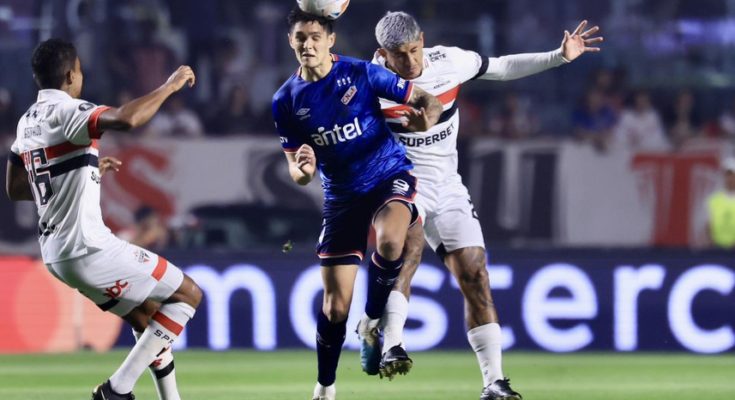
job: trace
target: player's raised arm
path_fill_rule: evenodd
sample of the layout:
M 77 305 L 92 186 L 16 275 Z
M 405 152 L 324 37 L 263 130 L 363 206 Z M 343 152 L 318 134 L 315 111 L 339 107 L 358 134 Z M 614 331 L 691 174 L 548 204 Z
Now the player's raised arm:
M 600 52 L 600 47 L 594 47 L 605 39 L 601 36 L 596 36 L 600 29 L 597 25 L 585 31 L 588 22 L 584 19 L 572 33 L 565 31 L 561 46 L 557 49 L 549 52 L 516 54 L 499 57 L 490 57 L 482 62 L 488 66 L 480 71 L 477 78 L 489 80 L 511 80 L 525 77 L 571 62 L 587 52 Z
M 402 124 L 411 131 L 420 132 L 426 131 L 438 122 L 443 110 L 442 103 L 434 96 L 417 86 L 413 85 L 413 90 L 407 104 L 414 108 L 398 113 L 407 118 Z
M 112 108 L 102 113 L 99 117 L 97 124 L 100 131 L 109 130 L 107 129 L 125 131 L 134 129 L 148 122 L 155 114 L 167 98 L 187 85 L 191 88 L 195 83 L 196 78 L 192 69 L 188 66 L 180 66 L 168 79 L 163 85 L 151 92 L 141 97 L 135 99 L 117 108 Z
M 300 185 L 306 185 L 312 180 L 316 171 L 316 156 L 311 146 L 304 144 L 295 152 L 285 152 L 286 157 L 289 165 L 289 172 L 294 182 Z

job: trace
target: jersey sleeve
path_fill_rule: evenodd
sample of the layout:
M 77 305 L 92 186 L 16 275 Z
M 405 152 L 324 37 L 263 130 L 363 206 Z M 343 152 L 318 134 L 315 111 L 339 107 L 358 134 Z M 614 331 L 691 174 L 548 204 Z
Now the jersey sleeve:
M 280 141 L 284 152 L 296 152 L 303 143 L 292 121 L 292 113 L 286 102 L 282 97 L 277 95 L 273 98 L 272 108 L 273 118 L 274 118 L 276 130 L 280 137 Z
M 396 74 L 380 66 L 366 62 L 367 75 L 369 83 L 375 93 L 381 98 L 387 99 L 400 104 L 406 104 L 410 99 L 413 89 L 413 83 L 402 78 Z
M 476 78 L 482 75 L 486 72 L 488 65 L 488 58 L 480 56 L 479 54 L 473 51 L 466 50 L 456 47 L 442 47 L 441 49 L 445 52 L 449 61 L 458 75 L 459 80 L 463 83 Z
M 79 100 L 68 101 L 61 104 L 58 113 L 59 123 L 61 124 L 63 133 L 67 140 L 72 143 L 81 145 L 88 144 L 94 139 L 99 139 L 103 132 L 99 127 L 98 120 L 100 115 L 104 112 L 110 109 L 110 107 L 104 106 L 98 106 L 92 103 Z

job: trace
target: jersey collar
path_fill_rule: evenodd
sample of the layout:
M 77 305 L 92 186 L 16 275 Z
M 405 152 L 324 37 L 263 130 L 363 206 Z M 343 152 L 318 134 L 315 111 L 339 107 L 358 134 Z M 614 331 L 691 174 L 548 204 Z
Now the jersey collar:
M 69 94 L 61 90 L 55 89 L 42 89 L 38 91 L 37 102 L 48 100 L 70 100 L 73 98 Z

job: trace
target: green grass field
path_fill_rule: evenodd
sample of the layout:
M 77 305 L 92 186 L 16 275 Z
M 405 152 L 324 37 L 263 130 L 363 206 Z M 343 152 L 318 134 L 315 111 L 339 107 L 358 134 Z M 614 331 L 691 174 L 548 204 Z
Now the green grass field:
M 512 378 L 513 387 L 524 395 L 524 399 L 635 399 L 648 400 L 667 399 L 735 399 L 735 357 L 731 355 L 703 356 L 676 354 L 617 354 L 595 353 L 565 355 L 509 352 L 504 357 L 505 373 Z M 177 375 L 184 400 L 309 399 L 315 380 L 315 356 L 310 351 L 250 352 L 220 352 L 189 351 L 176 354 Z M 343 354 L 337 385 L 338 400 L 445 400 L 478 399 L 481 383 L 473 353 L 467 352 L 414 352 L 414 368 L 409 375 L 397 377 L 393 382 L 365 375 L 360 371 L 357 353 L 348 352 Z M 117 351 L 104 354 L 82 352 L 74 354 L 0 356 L 0 400 L 83 400 L 89 398 L 92 387 L 109 376 L 125 356 L 124 352 Z M 147 372 L 137 385 L 135 392 L 139 400 L 156 400 L 156 394 Z

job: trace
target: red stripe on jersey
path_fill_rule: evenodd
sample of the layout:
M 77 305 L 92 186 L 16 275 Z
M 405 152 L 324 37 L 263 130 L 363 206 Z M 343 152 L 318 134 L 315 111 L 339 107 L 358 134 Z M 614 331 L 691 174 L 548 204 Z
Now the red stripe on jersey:
M 453 88 L 443 93 L 436 96 L 443 105 L 445 106 L 453 101 L 457 98 L 459 92 L 460 86 L 458 85 Z M 405 105 L 401 105 L 385 109 L 382 110 L 384 117 L 389 118 L 400 118 L 401 116 L 397 111 L 404 111 L 409 109 L 412 107 Z
M 65 142 L 55 145 L 47 147 L 44 149 L 46 156 L 48 160 L 66 155 L 66 154 L 85 148 L 90 147 L 98 149 L 98 145 L 97 140 L 92 140 L 91 144 L 87 145 L 77 145 L 70 142 Z
M 89 137 L 92 139 L 98 139 L 102 136 L 103 131 L 99 129 L 98 120 L 99 116 L 106 111 L 111 109 L 111 107 L 104 106 L 100 106 L 95 109 L 90 116 L 88 122 L 87 126 Z
M 152 273 L 152 277 L 158 281 L 160 281 L 165 273 L 167 269 L 167 265 L 168 263 L 166 259 L 160 256 L 159 255 L 157 264 L 154 269 Z
M 408 82 L 408 89 L 405 97 L 403 101 L 404 103 L 408 103 L 412 95 L 414 89 L 414 85 L 412 82 Z
M 178 336 L 182 331 L 184 327 L 168 317 L 160 312 L 156 312 L 152 317 L 152 319 L 162 325 L 162 326 Z

